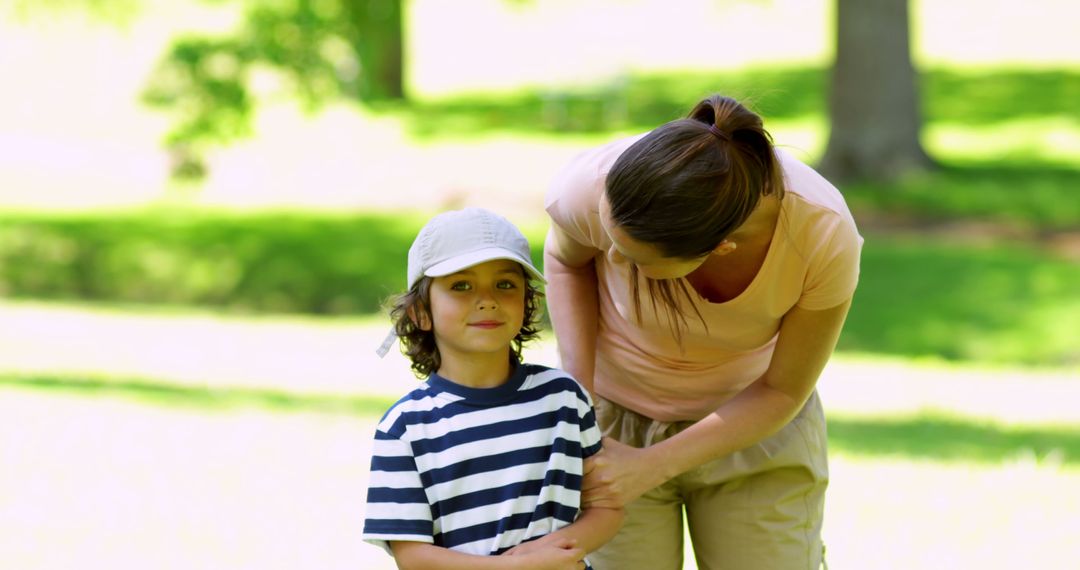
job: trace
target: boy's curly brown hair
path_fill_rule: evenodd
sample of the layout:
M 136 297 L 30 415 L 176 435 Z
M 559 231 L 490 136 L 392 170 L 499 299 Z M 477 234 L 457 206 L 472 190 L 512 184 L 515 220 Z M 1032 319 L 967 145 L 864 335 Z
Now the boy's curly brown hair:
M 389 311 L 394 330 L 401 344 L 401 351 L 412 361 L 411 368 L 418 377 L 425 378 L 438 370 L 441 364 L 441 357 L 435 342 L 434 331 L 421 329 L 418 323 L 423 317 L 430 318 L 430 289 L 433 278 L 424 276 L 409 291 L 393 297 L 388 301 Z M 543 294 L 532 280 L 526 278 L 523 326 L 511 342 L 511 351 L 520 362 L 522 345 L 537 338 L 539 334 L 540 311 Z

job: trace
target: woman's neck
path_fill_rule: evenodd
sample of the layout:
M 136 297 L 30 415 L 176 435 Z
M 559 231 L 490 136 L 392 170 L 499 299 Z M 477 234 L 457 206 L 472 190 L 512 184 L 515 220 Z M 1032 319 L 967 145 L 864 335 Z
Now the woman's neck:
M 771 240 L 778 222 L 781 206 L 781 200 L 774 195 L 767 195 L 761 197 L 757 205 L 746 221 L 732 232 L 727 238 L 738 246 L 739 242 L 752 243 L 757 243 Z

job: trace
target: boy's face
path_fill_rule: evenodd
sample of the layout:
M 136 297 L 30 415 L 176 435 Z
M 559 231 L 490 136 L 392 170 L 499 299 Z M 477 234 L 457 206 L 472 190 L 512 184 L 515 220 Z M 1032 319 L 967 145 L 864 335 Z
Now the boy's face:
M 524 322 L 526 281 L 520 264 L 507 260 L 494 260 L 469 267 L 456 273 L 433 279 L 430 290 L 431 322 L 421 322 L 423 330 L 434 330 L 435 340 L 443 360 L 479 353 L 507 353 L 514 338 L 520 331 Z

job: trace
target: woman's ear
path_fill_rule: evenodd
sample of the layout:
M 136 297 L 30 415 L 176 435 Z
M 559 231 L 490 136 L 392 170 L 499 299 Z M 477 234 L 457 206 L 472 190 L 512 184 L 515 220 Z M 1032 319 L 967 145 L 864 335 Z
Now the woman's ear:
M 728 239 L 724 239 L 720 244 L 716 246 L 712 252 L 713 255 L 726 255 L 734 251 L 737 247 L 736 243 Z

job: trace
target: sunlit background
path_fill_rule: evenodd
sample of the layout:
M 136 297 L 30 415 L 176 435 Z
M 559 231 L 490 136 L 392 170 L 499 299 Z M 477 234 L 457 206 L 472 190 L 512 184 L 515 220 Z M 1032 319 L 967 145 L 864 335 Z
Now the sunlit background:
M 382 411 L 414 382 L 401 355 L 374 356 L 388 329 L 378 304 L 404 283 L 405 253 L 416 231 L 433 212 L 472 204 L 496 209 L 517 222 L 531 239 L 536 260 L 545 230 L 542 195 L 554 171 L 578 151 L 678 118 L 701 96 L 722 91 L 752 102 L 779 144 L 811 164 L 821 159 L 829 139 L 828 89 L 836 35 L 836 0 L 402 0 L 403 18 L 405 99 L 365 96 L 359 65 L 336 26 L 341 1 L 13 0 L 0 7 L 0 569 L 130 568 L 390 569 L 392 559 L 360 541 L 372 429 Z M 860 287 L 837 353 L 819 384 L 829 419 L 832 477 L 824 531 L 830 568 L 1080 568 L 1080 149 L 1080 7 L 1070 0 L 910 2 L 911 47 L 922 111 L 922 143 L 938 168 L 887 179 L 870 177 L 840 183 L 866 239 Z M 185 91 L 179 64 L 205 54 L 198 89 Z M 526 352 L 531 361 L 556 364 L 551 335 Z

